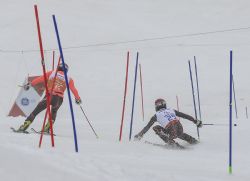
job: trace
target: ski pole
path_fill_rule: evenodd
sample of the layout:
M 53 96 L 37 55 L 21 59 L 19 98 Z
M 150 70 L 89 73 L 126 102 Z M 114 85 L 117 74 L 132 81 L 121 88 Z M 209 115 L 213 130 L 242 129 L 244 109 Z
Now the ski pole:
M 81 105 L 80 106 L 80 107 L 87 121 L 95 135 L 98 140 L 99 137 L 96 133 L 90 122 L 83 109 Z
M 207 125 L 216 126 L 228 126 L 230 124 L 226 124 L 225 122 L 225 124 L 221 123 L 223 124 L 217 123 L 218 124 L 214 123 L 206 123 L 202 125 L 207 126 Z M 237 124 L 234 124 L 234 126 L 237 126 Z

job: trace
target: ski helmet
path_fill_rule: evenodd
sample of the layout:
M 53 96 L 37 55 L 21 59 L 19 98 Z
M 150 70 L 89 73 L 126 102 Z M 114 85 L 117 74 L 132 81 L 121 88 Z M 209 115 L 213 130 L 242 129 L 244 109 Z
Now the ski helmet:
M 64 68 L 63 63 L 60 63 L 58 67 L 58 71 L 64 71 Z M 67 73 L 69 68 L 68 66 L 65 62 L 65 67 Z
M 163 108 L 166 108 L 166 101 L 163 99 L 160 98 L 156 100 L 155 103 L 155 110 L 158 111 Z

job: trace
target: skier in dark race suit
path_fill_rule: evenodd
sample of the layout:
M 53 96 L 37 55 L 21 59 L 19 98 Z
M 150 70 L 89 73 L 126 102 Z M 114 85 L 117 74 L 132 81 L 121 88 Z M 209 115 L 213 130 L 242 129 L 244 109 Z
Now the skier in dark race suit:
M 50 71 L 46 73 L 46 76 L 48 80 L 48 88 L 50 96 L 50 104 L 52 107 L 51 109 L 52 119 L 53 124 L 55 121 L 57 112 L 63 102 L 64 93 L 66 89 L 66 82 L 64 74 L 64 68 L 62 63 L 58 65 L 57 73 L 56 75 L 56 71 Z M 17 131 L 18 132 L 24 132 L 28 128 L 35 118 L 39 113 L 47 108 L 47 102 L 46 95 L 39 103 L 32 113 L 28 116 L 24 122 Z M 75 88 L 73 79 L 69 77 L 69 87 L 72 92 L 74 95 L 76 104 L 81 104 L 81 99 L 76 88 Z M 33 86 L 38 84 L 40 83 L 44 83 L 44 78 L 45 77 L 41 76 L 32 81 L 32 82 L 27 84 L 24 88 L 29 90 L 29 86 Z M 45 126 L 44 130 L 45 132 L 49 132 L 50 126 L 49 121 Z M 69 65 L 65 64 L 66 72 L 68 71 L 68 66 Z M 53 84 L 54 81 L 54 86 Z
M 156 114 L 154 114 L 148 123 L 135 137 L 136 140 L 140 140 L 143 136 L 150 128 L 155 122 L 157 122 L 161 125 L 157 125 L 153 127 L 154 132 L 166 143 L 172 146 L 182 147 L 178 144 L 178 143 L 174 141 L 174 139 L 179 138 L 186 141 L 191 144 L 195 144 L 199 142 L 196 139 L 189 135 L 183 132 L 183 128 L 181 123 L 180 122 L 177 118 L 177 116 L 191 121 L 199 127 L 199 128 L 202 127 L 202 121 L 194 119 L 192 116 L 183 113 L 176 110 L 172 109 L 166 107 L 166 101 L 163 99 L 157 99 L 155 102 L 155 106 Z

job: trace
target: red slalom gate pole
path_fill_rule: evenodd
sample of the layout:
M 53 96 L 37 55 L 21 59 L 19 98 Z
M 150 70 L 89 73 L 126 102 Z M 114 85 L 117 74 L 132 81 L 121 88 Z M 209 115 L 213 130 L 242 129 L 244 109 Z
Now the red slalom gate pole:
M 43 135 L 45 125 L 48 114 L 48 110 L 47 108 L 45 115 L 42 127 L 42 130 L 39 142 L 39 147 L 41 147 Z M 58 67 L 60 63 L 60 56 L 59 58 L 56 71 L 55 76 L 53 79 L 51 93 L 50 91 L 51 95 L 54 89 L 55 82 L 58 70 Z M 50 111 L 50 106 L 49 109 Z
M 122 115 L 120 129 L 119 141 L 121 141 L 122 137 L 123 123 L 124 119 L 125 105 L 126 100 L 127 88 L 128 73 L 129 63 L 129 50 L 127 53 L 127 62 L 126 69 L 125 84 L 124 93 L 123 104 Z
M 54 143 L 53 128 L 51 115 L 50 106 L 50 97 L 48 89 L 46 73 L 45 63 L 44 58 L 44 52 L 42 43 L 42 39 L 41 35 L 40 26 L 39 20 L 38 11 L 37 5 L 34 5 L 35 15 L 36 19 L 37 27 L 39 42 L 41 58 L 41 62 L 43 69 L 43 73 L 45 85 L 46 94 L 47 104 L 47 109 L 49 116 L 50 127 L 51 133 L 51 139 L 52 147 L 54 147 Z M 41 135 L 42 136 L 43 132 Z M 40 148 L 40 145 L 39 146 Z
M 144 120 L 144 107 L 143 94 L 143 90 L 142 77 L 141 64 L 139 64 L 140 75 L 140 79 L 141 91 L 141 98 L 142 108 L 142 112 L 143 122 Z

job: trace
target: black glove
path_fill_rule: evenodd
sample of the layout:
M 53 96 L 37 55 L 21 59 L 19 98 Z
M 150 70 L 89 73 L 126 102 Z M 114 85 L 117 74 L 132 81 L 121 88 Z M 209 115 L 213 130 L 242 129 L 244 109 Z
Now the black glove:
M 78 105 L 80 105 L 82 103 L 81 99 L 75 99 L 75 103 Z
M 137 141 L 141 140 L 141 139 L 143 136 L 139 134 L 138 134 L 134 136 L 134 140 Z
M 195 123 L 199 129 L 200 128 L 204 125 L 203 124 L 202 121 L 198 120 L 196 120 L 196 123 Z
M 29 89 L 31 85 L 29 82 L 24 85 L 23 86 L 23 87 L 25 91 L 29 90 Z

